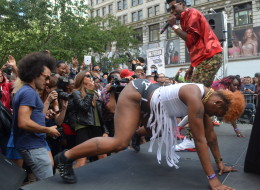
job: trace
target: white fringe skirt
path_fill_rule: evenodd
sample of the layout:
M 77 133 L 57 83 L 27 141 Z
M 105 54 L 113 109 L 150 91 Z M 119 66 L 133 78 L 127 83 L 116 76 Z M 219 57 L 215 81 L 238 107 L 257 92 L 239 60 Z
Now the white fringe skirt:
M 179 168 L 177 165 L 178 162 L 180 157 L 176 154 L 175 149 L 175 147 L 177 143 L 177 133 L 178 135 L 176 117 L 170 118 L 168 112 L 168 111 L 164 105 L 164 100 L 167 100 L 167 94 L 165 95 L 161 95 L 160 91 L 163 91 L 163 87 L 161 87 L 155 90 L 150 102 L 150 107 L 151 111 L 147 126 L 147 127 L 151 129 L 152 133 L 152 136 L 150 140 L 150 146 L 148 151 L 151 152 L 156 139 L 158 139 L 157 159 L 159 164 L 161 163 L 161 154 L 163 145 L 165 145 L 166 151 L 166 160 L 167 164 L 171 167 Z M 166 93 L 161 93 L 164 94 Z

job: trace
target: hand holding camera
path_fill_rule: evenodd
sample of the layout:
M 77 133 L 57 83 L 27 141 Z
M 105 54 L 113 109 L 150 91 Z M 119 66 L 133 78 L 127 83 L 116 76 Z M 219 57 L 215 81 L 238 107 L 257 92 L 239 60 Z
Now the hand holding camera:
M 58 98 L 58 94 L 55 90 L 53 91 L 48 95 L 47 100 L 49 103 L 50 103 Z

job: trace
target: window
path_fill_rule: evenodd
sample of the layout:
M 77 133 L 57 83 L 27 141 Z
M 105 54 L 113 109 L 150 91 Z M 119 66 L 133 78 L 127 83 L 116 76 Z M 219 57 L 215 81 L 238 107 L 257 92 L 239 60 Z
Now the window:
M 143 0 L 138 0 L 138 3 L 139 5 L 143 3 Z
M 148 18 L 153 16 L 153 9 L 154 8 L 150 7 L 148 9 Z
M 169 4 L 165 3 L 164 12 L 166 13 L 170 11 L 168 10 L 169 8 Z
M 136 28 L 138 29 L 133 30 L 137 33 L 134 35 L 136 39 L 142 43 L 143 41 L 143 32 L 142 28 Z
M 90 15 L 93 19 L 94 15 L 94 11 L 91 11 Z
M 200 4 L 200 0 L 191 0 L 191 6 Z
M 136 6 L 137 5 L 136 0 L 132 0 L 132 6 Z
M 105 16 L 106 14 L 106 7 L 103 7 L 102 10 L 102 16 Z
M 96 0 L 96 4 L 99 4 L 100 0 Z
M 119 1 L 117 3 L 117 8 L 118 10 L 122 10 L 122 3 L 123 2 Z
M 125 24 L 127 23 L 127 15 L 123 15 L 123 19 L 122 23 Z
M 89 2 L 91 7 L 92 5 L 93 7 L 93 0 L 90 0 Z
M 100 10 L 98 10 L 100 9 L 96 10 L 96 16 L 100 16 Z
M 149 28 L 149 41 L 152 42 L 160 40 L 159 39 L 159 31 L 160 29 L 159 24 L 154 24 L 156 25 L 150 25 Z
M 136 12 L 133 12 L 132 15 L 132 22 L 136 22 L 137 20 L 137 16 Z
M 127 0 L 123 0 L 123 9 L 127 9 Z
M 138 10 L 138 20 L 142 20 L 143 18 L 143 13 L 141 9 L 139 12 Z
M 113 5 L 111 3 L 108 7 L 108 12 L 110 15 L 113 11 Z
M 155 12 L 155 16 L 158 15 L 159 15 L 159 10 L 160 12 L 159 7 L 159 5 L 156 5 L 154 8 Z
M 235 22 L 235 26 L 239 26 L 244 25 L 251 24 L 253 23 L 252 12 L 252 4 L 250 3 L 245 3 L 247 4 L 243 4 L 234 6 L 234 12 Z

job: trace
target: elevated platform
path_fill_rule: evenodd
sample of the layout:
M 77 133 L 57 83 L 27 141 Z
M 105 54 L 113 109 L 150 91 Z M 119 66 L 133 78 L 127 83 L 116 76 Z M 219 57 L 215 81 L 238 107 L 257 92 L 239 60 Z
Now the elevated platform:
M 161 165 L 157 163 L 156 152 L 150 153 L 147 152 L 149 146 L 149 142 L 141 146 L 141 151 L 138 153 L 131 149 L 126 150 L 113 155 L 105 159 L 88 164 L 86 166 L 76 169 L 75 172 L 78 178 L 78 183 L 74 184 L 67 184 L 63 183 L 61 178 L 57 175 L 53 177 L 22 187 L 23 190 L 44 190 L 48 189 L 55 190 L 80 190 L 84 189 L 93 190 L 102 190 L 106 189 L 113 190 L 171 190 L 205 190 L 209 189 L 208 183 L 203 171 L 196 152 L 180 152 L 181 159 L 179 164 L 180 168 L 178 169 L 168 167 L 164 157 L 163 156 Z M 244 159 L 251 130 L 251 125 L 238 125 L 242 132 L 246 135 L 246 138 L 237 138 L 231 126 L 227 124 L 223 124 L 219 127 L 215 127 L 218 134 L 218 139 L 223 159 L 229 165 L 235 166 L 240 171 L 222 175 L 219 178 L 224 184 L 229 185 L 238 190 L 260 190 L 260 181 L 258 175 L 248 174 L 243 172 Z

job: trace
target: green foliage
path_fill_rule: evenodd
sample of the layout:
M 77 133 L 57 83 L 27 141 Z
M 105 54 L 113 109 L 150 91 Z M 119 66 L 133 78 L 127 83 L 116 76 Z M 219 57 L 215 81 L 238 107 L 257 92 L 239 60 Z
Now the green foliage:
M 77 56 L 81 62 L 84 56 L 91 53 L 99 56 L 99 60 L 98 65 L 108 61 L 114 63 L 109 65 L 112 67 L 117 67 L 113 64 L 118 64 L 126 61 L 126 57 L 122 59 L 115 56 L 109 58 L 103 57 L 107 47 L 111 47 L 112 43 L 116 44 L 117 52 L 124 52 L 135 46 L 137 42 L 134 38 L 134 30 L 123 25 L 113 17 L 109 16 L 105 18 L 95 17 L 97 18 L 88 18 L 89 7 L 83 3 L 85 1 L 56 0 L 54 4 L 46 0 L 32 0 L 12 1 L 0 0 L 0 65 L 4 64 L 8 55 L 13 55 L 18 60 L 28 53 L 35 51 L 41 51 L 46 49 L 50 50 L 51 54 L 58 60 L 65 60 L 70 61 L 72 56 Z

